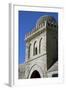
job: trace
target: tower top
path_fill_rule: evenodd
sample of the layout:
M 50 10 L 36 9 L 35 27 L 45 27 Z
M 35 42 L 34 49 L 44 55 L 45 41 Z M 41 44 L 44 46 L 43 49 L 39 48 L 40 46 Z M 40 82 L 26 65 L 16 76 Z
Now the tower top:
M 56 20 L 51 16 L 46 15 L 42 16 L 37 20 L 36 27 L 40 26 L 42 23 L 45 23 L 45 21 L 48 22 L 56 22 Z
M 57 22 L 54 17 L 46 15 L 42 16 L 37 20 L 36 25 L 32 30 L 32 31 L 27 33 L 25 36 L 25 38 L 26 38 L 35 33 L 41 31 L 41 28 L 44 28 L 44 30 L 48 27 L 46 26 L 53 27 L 57 27 Z

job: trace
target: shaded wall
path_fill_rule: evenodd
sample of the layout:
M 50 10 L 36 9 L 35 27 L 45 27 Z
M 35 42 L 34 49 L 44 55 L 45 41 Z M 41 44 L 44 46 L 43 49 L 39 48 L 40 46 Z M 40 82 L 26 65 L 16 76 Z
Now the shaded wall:
M 58 27 L 50 27 L 48 28 L 47 29 L 47 34 L 46 32 L 47 36 L 46 34 L 47 38 L 46 46 L 47 54 L 47 69 L 49 69 L 58 59 Z

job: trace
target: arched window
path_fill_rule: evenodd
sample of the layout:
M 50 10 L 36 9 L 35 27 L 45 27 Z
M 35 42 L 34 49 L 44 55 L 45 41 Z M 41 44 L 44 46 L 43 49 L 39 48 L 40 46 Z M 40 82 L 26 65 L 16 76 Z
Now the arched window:
M 42 37 L 39 42 L 39 53 L 41 53 L 42 47 Z
M 28 58 L 30 58 L 31 48 L 31 44 L 29 44 L 28 51 Z
M 37 42 L 35 40 L 33 48 L 33 55 L 37 55 Z

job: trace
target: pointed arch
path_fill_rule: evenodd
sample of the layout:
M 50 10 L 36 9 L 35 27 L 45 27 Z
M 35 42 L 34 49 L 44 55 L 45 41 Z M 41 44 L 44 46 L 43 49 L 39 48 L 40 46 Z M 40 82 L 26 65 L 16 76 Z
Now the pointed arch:
M 41 77 L 38 71 L 36 70 L 35 69 L 32 73 L 30 78 L 41 78 Z
M 33 47 L 33 55 L 37 55 L 38 51 L 36 50 L 38 50 L 37 45 L 37 41 L 35 41 Z
M 42 37 L 39 42 L 39 53 L 41 53 L 42 49 Z
M 30 58 L 31 52 L 31 44 L 30 42 L 28 49 L 28 58 Z

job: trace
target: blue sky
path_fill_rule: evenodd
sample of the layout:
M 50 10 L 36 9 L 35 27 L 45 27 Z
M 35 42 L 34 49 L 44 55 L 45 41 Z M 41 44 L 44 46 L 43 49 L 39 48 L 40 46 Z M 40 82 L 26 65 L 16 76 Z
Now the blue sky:
M 18 60 L 19 64 L 24 63 L 25 59 L 24 60 L 25 56 L 25 40 L 24 42 L 25 35 L 26 33 L 31 31 L 33 27 L 34 29 L 35 26 L 37 21 L 41 16 L 46 15 L 54 17 L 56 20 L 57 22 L 58 20 L 58 13 L 46 12 L 41 12 L 27 11 L 19 11 L 18 13 L 19 25 L 18 32 L 19 38 L 18 36 L 19 40 L 18 38 L 19 42 L 18 44 L 19 48 L 18 46 L 19 52 L 19 56 L 18 54 L 19 57 L 18 58 L 19 62 Z

